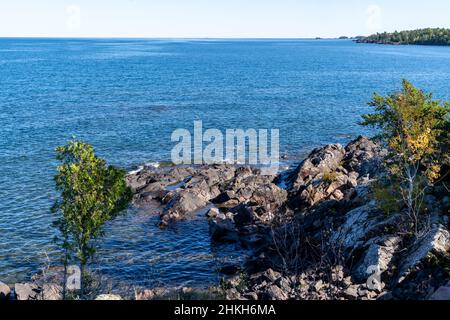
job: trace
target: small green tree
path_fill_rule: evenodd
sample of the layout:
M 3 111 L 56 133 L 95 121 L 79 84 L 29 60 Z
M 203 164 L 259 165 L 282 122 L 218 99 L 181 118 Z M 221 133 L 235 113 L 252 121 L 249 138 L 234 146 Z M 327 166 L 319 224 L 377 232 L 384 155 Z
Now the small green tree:
M 450 111 L 450 103 L 433 100 L 432 94 L 426 94 L 404 79 L 402 90 L 398 92 L 385 97 L 375 94 L 369 105 L 375 108 L 375 113 L 364 115 L 362 125 L 372 126 L 381 129 L 379 137 L 385 142 L 390 152 L 387 162 L 387 166 L 395 183 L 399 184 L 402 197 L 416 234 L 418 233 L 419 223 L 419 218 L 422 208 L 424 189 L 440 178 L 445 150 L 444 144 Z
M 55 202 L 51 210 L 59 215 L 55 223 L 61 232 L 61 241 L 64 252 L 64 266 L 67 267 L 67 261 L 74 258 L 78 261 L 81 272 L 81 294 L 84 293 L 85 268 L 89 260 L 95 252 L 95 247 L 92 240 L 102 236 L 102 228 L 105 222 L 111 219 L 119 212 L 126 208 L 131 198 L 131 192 L 125 182 L 125 171 L 112 166 L 107 166 L 106 161 L 96 156 L 92 146 L 79 140 L 73 139 L 67 145 L 56 148 L 56 157 L 61 163 L 57 169 L 58 173 L 55 177 L 56 189 L 60 192 L 60 196 Z

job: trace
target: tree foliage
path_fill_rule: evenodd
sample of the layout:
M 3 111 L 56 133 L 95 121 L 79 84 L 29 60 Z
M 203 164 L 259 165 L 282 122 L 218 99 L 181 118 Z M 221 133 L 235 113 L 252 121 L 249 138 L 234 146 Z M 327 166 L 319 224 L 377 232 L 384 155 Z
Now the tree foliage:
M 424 29 L 413 30 L 389 33 L 385 32 L 383 33 L 379 33 L 358 39 L 358 42 L 367 43 L 389 44 L 420 45 L 443 45 L 445 46 L 450 45 L 450 29 L 440 28 L 428 28 Z
M 113 218 L 117 213 L 126 208 L 131 198 L 131 192 L 125 184 L 125 171 L 112 166 L 107 166 L 106 161 L 96 156 L 91 145 L 75 139 L 70 141 L 67 145 L 56 148 L 56 157 L 61 163 L 57 168 L 58 173 L 55 177 L 56 189 L 60 192 L 60 196 L 56 201 L 52 209 L 58 216 L 56 223 L 62 235 L 62 244 L 66 254 L 65 259 L 74 258 L 79 262 L 83 274 L 84 267 L 95 252 L 95 247 L 92 240 L 102 236 L 102 228 L 105 222 Z
M 375 94 L 369 105 L 375 108 L 375 113 L 364 115 L 362 125 L 371 126 L 380 129 L 379 137 L 387 146 L 390 152 L 387 162 L 387 166 L 393 179 L 399 184 L 401 193 L 411 219 L 417 232 L 419 215 L 422 209 L 423 191 L 425 187 L 431 185 L 446 173 L 441 171 L 445 164 L 445 158 L 448 151 L 448 133 L 450 109 L 450 104 L 446 102 L 441 102 L 433 99 L 431 94 L 427 94 L 416 88 L 404 79 L 402 91 L 386 96 Z

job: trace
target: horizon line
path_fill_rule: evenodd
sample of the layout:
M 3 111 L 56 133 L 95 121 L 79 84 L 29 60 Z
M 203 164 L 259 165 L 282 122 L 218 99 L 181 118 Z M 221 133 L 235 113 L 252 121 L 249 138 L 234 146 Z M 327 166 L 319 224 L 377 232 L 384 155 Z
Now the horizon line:
M 344 36 L 348 38 L 335 37 L 271 37 L 106 37 L 84 36 L 76 36 L 72 37 L 68 36 L 0 36 L 0 39 L 127 39 L 158 40 L 348 40 L 355 39 L 362 36 Z

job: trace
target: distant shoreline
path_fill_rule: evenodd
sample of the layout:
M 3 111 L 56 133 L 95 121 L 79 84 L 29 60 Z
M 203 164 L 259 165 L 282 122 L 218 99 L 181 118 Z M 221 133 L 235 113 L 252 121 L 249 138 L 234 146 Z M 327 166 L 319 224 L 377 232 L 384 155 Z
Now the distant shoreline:
M 367 37 L 358 37 L 355 42 L 359 43 L 381 44 L 388 45 L 412 45 L 435 46 L 450 46 L 450 29 L 440 28 L 428 28 L 424 29 L 420 29 L 388 33 L 387 32 L 374 34 Z
M 423 43 L 405 43 L 391 42 L 387 42 L 377 41 L 379 42 L 372 41 L 352 40 L 356 43 L 361 44 L 372 44 L 381 45 L 400 46 L 424 46 L 443 47 L 449 47 L 450 45 L 450 44 L 443 44 Z

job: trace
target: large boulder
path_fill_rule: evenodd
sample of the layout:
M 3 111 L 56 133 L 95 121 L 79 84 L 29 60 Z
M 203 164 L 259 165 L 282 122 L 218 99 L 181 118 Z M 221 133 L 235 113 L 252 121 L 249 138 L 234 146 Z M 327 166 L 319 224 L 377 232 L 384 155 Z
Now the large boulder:
M 174 221 L 183 219 L 187 217 L 187 215 L 191 214 L 200 209 L 206 206 L 208 202 L 207 198 L 201 196 L 196 192 L 192 190 L 183 190 L 175 195 L 172 199 L 167 205 L 161 215 L 161 223 L 167 225 L 170 221 Z
M 339 201 L 347 199 L 353 195 L 353 190 L 361 184 L 367 184 L 370 178 L 380 173 L 382 160 L 386 153 L 380 146 L 367 138 L 360 137 L 348 144 L 345 148 L 338 144 L 328 145 L 324 147 L 316 149 L 287 177 L 287 185 L 289 192 L 289 206 L 293 209 L 302 211 L 306 210 L 324 200 L 335 200 Z
M 375 242 L 379 242 L 385 240 L 385 236 L 389 236 L 389 233 L 385 235 L 385 230 L 389 230 L 389 227 L 395 227 L 400 219 L 401 217 L 397 214 L 389 216 L 385 216 L 378 207 L 375 201 L 372 201 L 367 204 L 349 211 L 346 215 L 342 224 L 338 229 L 333 231 L 330 240 L 334 246 L 337 246 L 347 251 L 353 251 L 370 245 Z
M 345 155 L 345 149 L 339 144 L 334 144 L 313 150 L 308 156 L 297 168 L 288 179 L 291 192 L 298 192 L 300 188 L 311 181 L 319 174 L 323 174 L 326 172 L 334 172 L 339 166 Z
M 151 193 L 165 205 L 165 207 L 161 214 L 161 226 L 167 226 L 170 222 L 185 219 L 191 216 L 200 209 L 206 207 L 210 201 L 216 198 L 220 195 L 220 185 L 233 178 L 235 171 L 234 167 L 223 165 L 216 165 L 212 166 L 205 166 L 187 171 L 179 172 L 179 168 L 173 169 L 169 174 L 173 176 L 173 171 L 177 172 L 174 180 L 178 180 L 181 176 L 185 179 L 173 185 L 167 185 L 167 180 L 161 185 L 165 186 L 163 196 L 160 197 L 161 193 L 161 186 L 160 181 L 154 182 L 141 189 L 141 192 Z M 188 173 L 191 176 L 185 178 Z M 239 203 L 236 201 L 233 206 Z M 150 186 L 153 189 L 149 190 Z
M 236 223 L 242 225 L 251 222 L 256 219 L 265 223 L 270 222 L 287 200 L 287 191 L 279 187 L 273 183 L 274 177 L 268 176 L 263 176 L 256 170 L 252 170 L 245 167 L 236 169 L 236 178 L 221 186 L 225 190 L 211 201 L 223 208 L 227 208 L 237 215 Z
M 194 171 L 192 168 L 186 167 L 160 168 L 150 167 L 145 167 L 145 168 L 136 172 L 129 173 L 126 178 L 127 185 L 135 194 L 133 201 L 136 206 L 145 206 L 149 201 L 149 200 L 162 198 L 166 192 L 182 187 L 188 179 L 190 179 Z
M 344 166 L 350 171 L 354 171 L 358 173 L 360 177 L 368 175 L 372 177 L 379 173 L 381 169 L 383 159 L 387 154 L 386 150 L 381 147 L 381 145 L 374 142 L 366 137 L 361 136 L 349 143 L 345 148 L 346 154 L 343 160 Z
M 288 178 L 289 200 L 289 206 L 294 209 L 301 210 L 306 209 L 331 196 L 341 187 L 347 185 L 348 179 L 346 172 L 336 172 L 340 166 L 341 162 L 345 155 L 345 149 L 339 144 L 334 144 L 319 148 L 314 150 L 297 168 Z M 338 192 L 334 198 L 342 196 Z
M 376 243 L 372 243 L 364 253 L 363 256 L 356 266 L 352 272 L 352 274 L 355 280 L 362 283 L 367 281 L 368 278 L 375 272 L 380 274 L 384 272 L 389 268 L 390 264 L 393 259 L 395 254 L 399 247 L 400 241 L 400 237 L 394 236 L 390 236 L 384 243 L 380 244 Z
M 276 213 L 279 208 L 286 202 L 287 198 L 287 191 L 270 182 L 266 182 L 261 184 L 252 184 L 248 177 L 244 182 L 247 187 L 253 185 L 254 187 L 253 193 L 247 201 L 253 206 L 259 207 L 263 209 L 268 212 Z M 237 193 L 238 197 L 240 195 L 244 196 L 243 194 L 248 191 L 243 191 L 243 189 L 239 189 Z
M 434 225 L 427 234 L 416 241 L 409 249 L 402 259 L 400 264 L 397 283 L 401 283 L 410 274 L 411 270 L 431 254 L 439 256 L 447 254 L 450 247 L 450 236 L 448 231 L 441 225 Z

